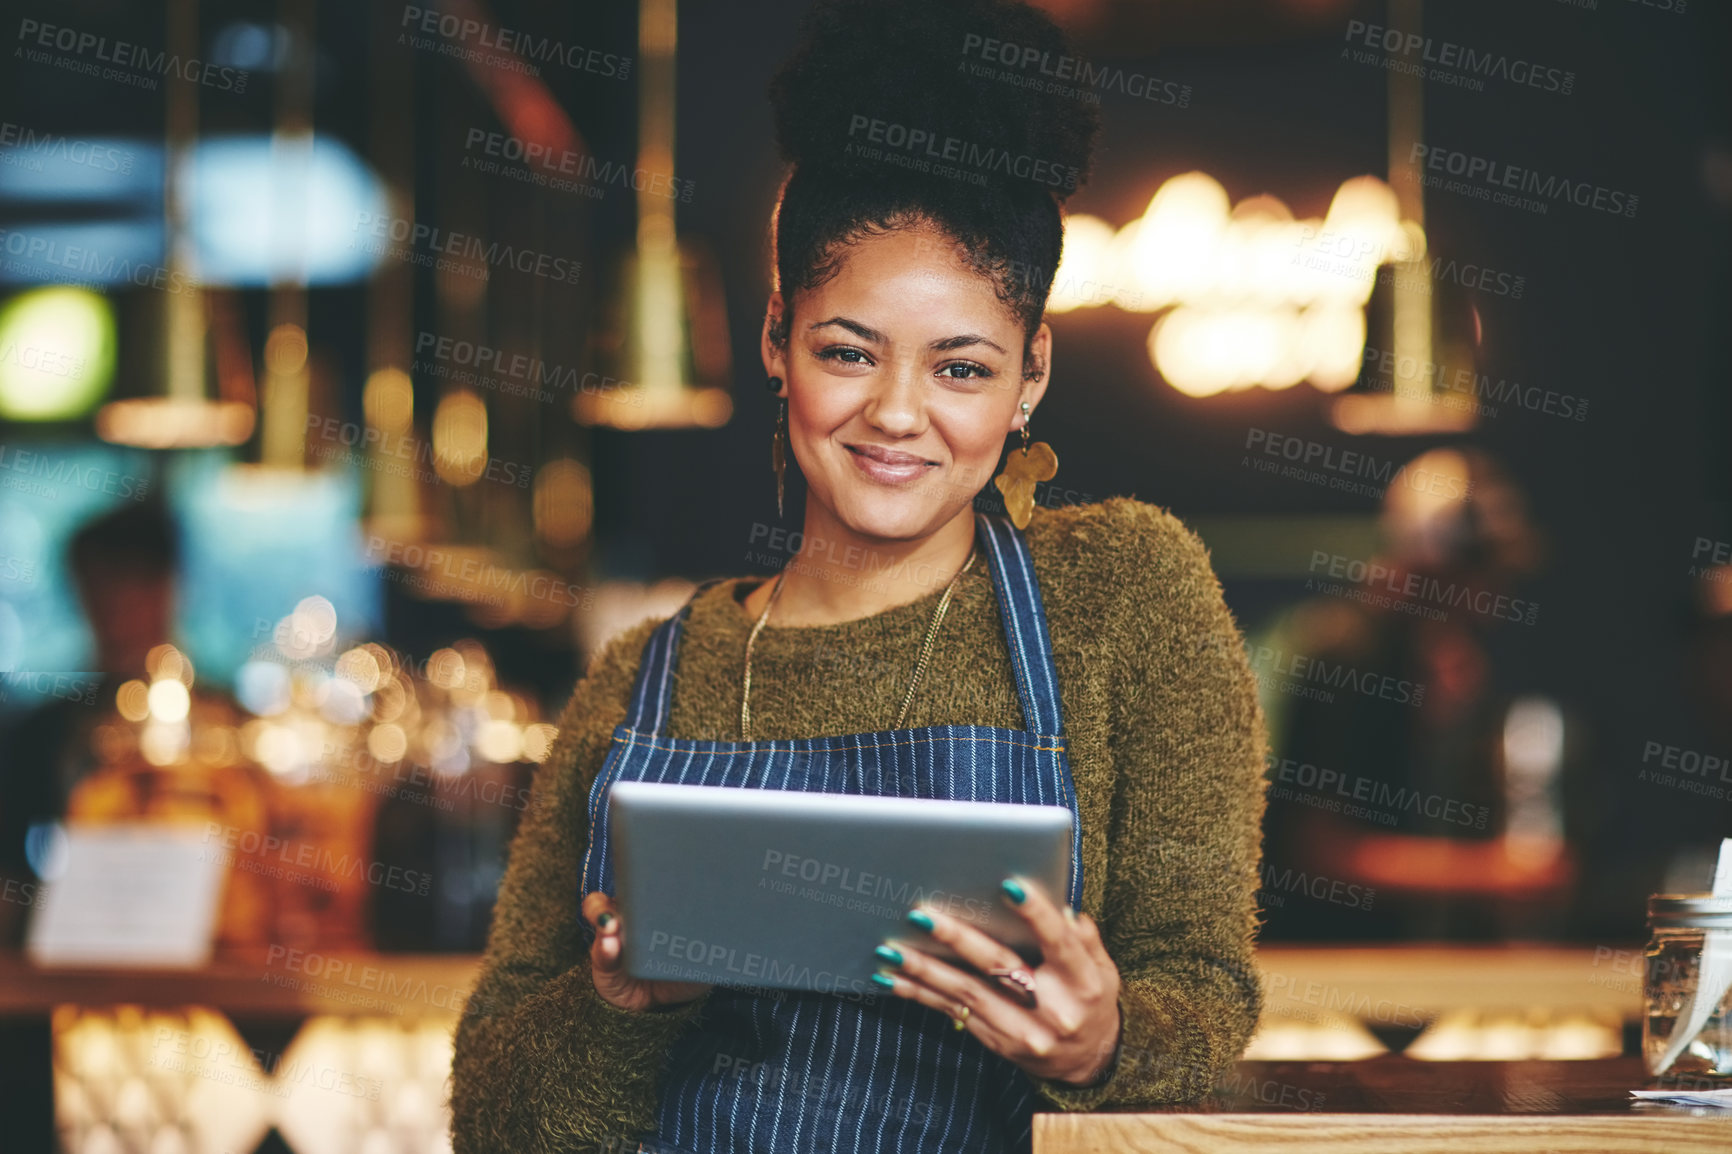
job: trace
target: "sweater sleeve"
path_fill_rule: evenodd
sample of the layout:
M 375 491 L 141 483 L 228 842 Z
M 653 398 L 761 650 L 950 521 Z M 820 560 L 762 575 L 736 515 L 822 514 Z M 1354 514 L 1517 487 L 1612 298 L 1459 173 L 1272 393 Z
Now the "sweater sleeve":
M 593 984 L 576 892 L 588 836 L 587 793 L 611 746 L 612 730 L 623 721 L 644 640 L 659 622 L 654 618 L 627 630 L 597 657 L 561 715 L 556 743 L 534 778 L 530 799 L 511 847 L 477 984 L 456 1027 L 451 1097 L 452 1146 L 456 1154 L 517 1154 L 621 1147 L 624 1140 L 654 1130 L 660 1077 L 671 1041 L 700 1010 L 704 998 L 662 1011 L 628 1013 L 601 999 Z
M 1246 1047 L 1261 1012 L 1262 992 L 1254 962 L 1267 731 L 1243 644 L 1201 541 L 1165 510 L 1136 501 L 1112 501 L 1115 535 L 1126 542 L 1103 577 L 1123 590 L 1101 659 L 1117 663 L 1111 741 L 1115 777 L 1104 898 L 1098 918 L 1107 950 L 1121 973 L 1121 1039 L 1118 1060 L 1104 1083 L 1082 1089 L 1040 1082 L 1042 1096 L 1063 1110 L 1192 1102 L 1206 1096 Z

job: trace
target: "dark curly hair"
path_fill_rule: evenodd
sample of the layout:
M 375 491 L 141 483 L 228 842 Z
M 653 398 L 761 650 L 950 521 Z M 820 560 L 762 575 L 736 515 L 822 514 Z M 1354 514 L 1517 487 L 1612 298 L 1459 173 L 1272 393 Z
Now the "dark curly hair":
M 773 78 L 769 89 L 780 151 L 793 168 L 783 185 L 772 228 L 777 279 L 786 307 L 770 336 L 778 345 L 787 343 L 794 294 L 823 284 L 839 272 L 848 246 L 868 236 L 928 222 L 954 241 L 959 257 L 993 281 L 998 297 L 1016 314 L 1030 341 L 1040 324 L 1063 247 L 1062 201 L 1087 180 L 1099 118 L 1094 106 L 1071 95 L 1048 93 L 1042 68 L 1075 57 L 1058 27 L 1038 9 L 1009 0 L 821 0 L 806 18 L 804 44 Z

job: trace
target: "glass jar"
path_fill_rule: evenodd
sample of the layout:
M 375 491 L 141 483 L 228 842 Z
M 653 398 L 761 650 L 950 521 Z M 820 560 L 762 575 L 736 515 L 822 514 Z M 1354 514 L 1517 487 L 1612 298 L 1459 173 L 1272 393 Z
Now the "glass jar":
M 1657 1068 L 1676 1031 L 1689 1028 L 1691 1019 L 1700 1016 L 1695 996 L 1706 945 L 1712 940 L 1723 959 L 1721 973 L 1732 977 L 1732 898 L 1716 898 L 1703 895 L 1652 895 L 1647 903 L 1651 936 L 1645 955 L 1643 1054 L 1648 1075 L 1661 1076 Z M 1722 987 L 1718 1002 L 1663 1074 L 1668 1078 L 1722 1079 L 1732 1085 L 1732 990 Z

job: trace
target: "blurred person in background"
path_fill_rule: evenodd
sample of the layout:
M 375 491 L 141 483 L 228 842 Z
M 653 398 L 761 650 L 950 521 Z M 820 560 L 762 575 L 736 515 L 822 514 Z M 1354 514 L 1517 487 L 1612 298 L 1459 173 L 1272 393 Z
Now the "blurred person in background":
M 1494 938 L 1552 930 L 1575 869 L 1565 838 L 1560 783 L 1577 748 L 1565 739 L 1565 713 L 1556 702 L 1524 685 L 1522 654 L 1539 615 L 1521 583 L 1541 566 L 1542 546 L 1519 488 L 1490 455 L 1476 448 L 1440 448 L 1409 461 L 1386 488 L 1380 522 L 1386 549 L 1377 557 L 1315 563 L 1307 587 L 1319 590 L 1256 637 L 1252 654 L 1275 736 L 1262 895 L 1270 937 L 1325 939 Z
M 58 674 L 64 693 L 51 690 L 43 704 L 15 720 L 0 737 L 0 877 L 31 886 L 33 896 L 42 881 L 40 870 L 50 849 L 53 826 L 64 817 L 72 790 L 101 763 L 92 738 L 112 710 L 118 687 L 127 680 L 145 677 L 149 651 L 168 641 L 172 628 L 179 550 L 174 521 L 165 507 L 155 499 L 143 502 L 128 501 L 84 524 L 72 537 L 65 556 L 95 648 L 88 674 Z M 21 941 L 28 904 L 0 904 L 0 945 L 16 947 Z

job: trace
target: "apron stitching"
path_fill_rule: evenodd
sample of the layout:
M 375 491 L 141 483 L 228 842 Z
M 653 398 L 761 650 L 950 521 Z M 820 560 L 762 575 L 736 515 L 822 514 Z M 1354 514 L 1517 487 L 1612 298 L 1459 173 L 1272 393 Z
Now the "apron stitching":
M 1065 745 L 1045 746 L 1010 739 L 982 736 L 970 736 L 949 738 L 933 736 L 921 738 L 880 743 L 874 740 L 873 749 L 878 750 L 896 746 L 946 743 L 951 742 L 985 742 L 1013 746 L 1039 752 L 1064 752 Z M 681 752 L 680 745 L 657 745 L 653 740 L 658 734 L 633 734 L 628 737 L 616 735 L 613 739 L 615 743 L 670 752 Z M 703 750 L 713 756 L 752 756 L 754 751 L 748 749 L 732 750 Z M 840 747 L 814 746 L 809 752 L 841 752 Z

